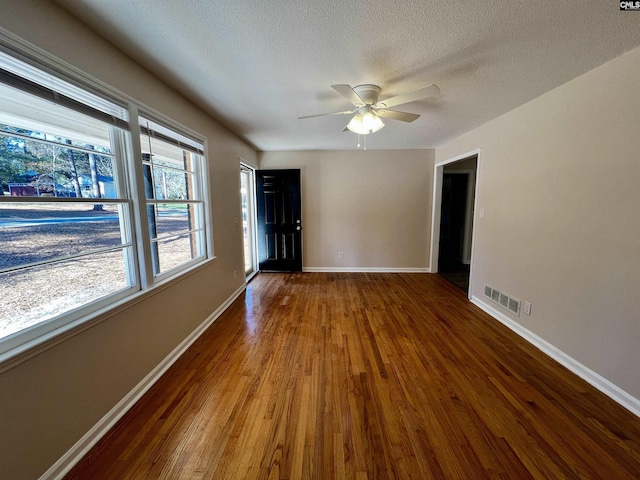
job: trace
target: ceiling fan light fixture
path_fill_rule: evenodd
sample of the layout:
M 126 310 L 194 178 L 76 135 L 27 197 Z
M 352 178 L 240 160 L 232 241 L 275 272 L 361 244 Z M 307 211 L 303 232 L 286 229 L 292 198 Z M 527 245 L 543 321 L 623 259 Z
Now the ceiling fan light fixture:
M 370 107 L 361 110 L 353 117 L 347 126 L 347 129 L 358 134 L 365 135 L 379 131 L 379 130 L 385 126 L 380 117 L 375 114 Z
M 414 91 L 388 98 L 380 102 L 378 100 L 381 90 L 379 86 L 371 84 L 358 85 L 354 87 L 344 84 L 336 84 L 331 86 L 335 91 L 355 106 L 355 110 L 347 111 L 340 111 L 297 117 L 303 119 L 335 115 L 354 115 L 343 132 L 348 130 L 359 135 L 367 135 L 378 131 L 385 126 L 380 117 L 410 123 L 419 118 L 418 114 L 389 109 L 392 107 L 440 95 L 440 89 L 435 85 L 430 85 Z

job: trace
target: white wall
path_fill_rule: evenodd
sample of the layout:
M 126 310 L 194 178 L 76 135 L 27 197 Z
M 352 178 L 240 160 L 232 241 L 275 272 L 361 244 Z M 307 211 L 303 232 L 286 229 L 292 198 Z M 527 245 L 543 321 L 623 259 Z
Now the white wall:
M 260 153 L 260 169 L 301 168 L 301 179 L 303 218 L 303 269 L 385 269 L 396 270 L 427 269 L 430 237 L 431 190 L 434 150 L 377 150 L 373 151 L 306 151 L 268 152 Z M 338 259 L 338 252 L 344 252 L 344 259 Z
M 216 123 L 199 109 L 102 40 L 50 2 L 43 0 L 3 1 L 0 26 L 201 134 L 207 138 L 209 150 L 210 184 L 212 191 L 212 218 L 216 259 L 200 270 L 134 305 L 130 305 L 101 323 L 0 374 L 0 478 L 17 480 L 38 478 L 94 425 L 169 353 L 243 284 L 242 274 L 234 280 L 233 271 L 244 272 L 240 229 L 234 227 L 234 219 L 241 215 L 238 157 L 242 157 L 252 164 L 257 164 L 256 152 Z
M 478 148 L 482 149 L 479 176 L 478 208 L 485 209 L 485 220 L 477 219 L 474 253 L 472 294 L 483 299 L 483 285 L 487 284 L 533 303 L 532 314 L 514 320 L 635 397 L 640 398 L 640 255 L 640 89 L 640 48 L 637 48 L 488 123 L 436 149 L 436 163 Z

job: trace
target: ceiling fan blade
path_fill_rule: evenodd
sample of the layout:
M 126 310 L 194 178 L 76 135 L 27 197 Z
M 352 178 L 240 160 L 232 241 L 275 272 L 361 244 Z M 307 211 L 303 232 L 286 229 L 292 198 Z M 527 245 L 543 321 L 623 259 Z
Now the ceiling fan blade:
M 355 112 L 351 110 L 348 111 L 334 112 L 318 114 L 311 115 L 305 116 L 297 117 L 297 119 L 305 119 L 318 117 L 334 115 L 335 115 L 351 114 Z
M 430 85 L 408 93 L 399 95 L 398 95 L 382 101 L 378 102 L 377 106 L 387 108 L 423 99 L 440 95 L 440 89 L 435 85 Z
M 344 84 L 338 84 L 330 86 L 341 95 L 348 100 L 354 105 L 359 107 L 365 105 L 365 103 L 356 93 L 351 86 Z
M 398 120 L 406 122 L 412 122 L 421 116 L 413 113 L 411 113 L 384 109 L 380 109 L 375 111 L 376 114 L 381 117 L 395 119 L 393 120 Z

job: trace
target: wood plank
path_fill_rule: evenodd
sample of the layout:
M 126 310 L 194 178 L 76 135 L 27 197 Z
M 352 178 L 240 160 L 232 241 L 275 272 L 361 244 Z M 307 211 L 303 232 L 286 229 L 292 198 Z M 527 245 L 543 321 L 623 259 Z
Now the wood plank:
M 435 274 L 263 274 L 255 277 L 245 293 L 192 346 L 86 456 L 69 473 L 66 479 L 219 479 L 381 478 L 452 479 L 640 478 L 640 420 L 548 357 L 467 301 L 459 291 Z

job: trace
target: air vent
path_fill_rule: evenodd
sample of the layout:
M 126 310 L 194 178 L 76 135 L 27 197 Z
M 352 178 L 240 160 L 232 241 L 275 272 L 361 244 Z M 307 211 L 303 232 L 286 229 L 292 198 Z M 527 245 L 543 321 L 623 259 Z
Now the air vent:
M 508 309 L 514 314 L 519 316 L 520 310 L 520 300 L 513 298 L 509 298 L 509 302 Z
M 500 293 L 499 301 L 500 305 L 506 308 L 508 308 L 510 298 L 505 294 L 504 293 Z
M 500 293 L 499 291 L 494 289 L 491 296 L 492 300 L 496 302 L 497 303 L 499 303 Z
M 520 315 L 521 302 L 519 299 L 513 297 L 506 293 L 499 291 L 488 285 L 485 285 L 484 290 L 484 295 L 489 298 L 494 302 L 515 315 L 518 316 Z

